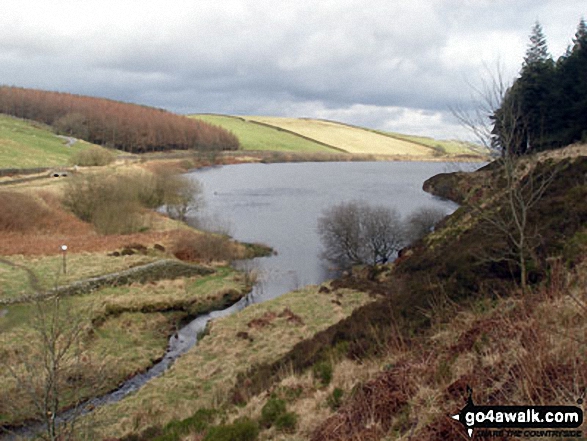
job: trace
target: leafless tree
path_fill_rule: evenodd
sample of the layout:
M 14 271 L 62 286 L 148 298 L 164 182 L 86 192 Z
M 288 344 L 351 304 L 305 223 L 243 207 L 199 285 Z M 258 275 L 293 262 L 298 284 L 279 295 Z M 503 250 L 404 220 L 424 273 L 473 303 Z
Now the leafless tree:
M 203 190 L 199 181 L 191 179 L 182 175 L 173 175 L 168 178 L 166 187 L 164 200 L 166 208 L 167 214 L 171 217 L 185 222 L 189 214 L 195 212 L 203 206 Z
M 522 289 L 526 292 L 528 283 L 528 267 L 535 256 L 534 252 L 540 241 L 536 226 L 530 222 L 532 211 L 556 176 L 557 167 L 537 167 L 539 158 L 535 155 L 517 156 L 514 147 L 520 144 L 524 131 L 520 129 L 524 120 L 520 104 L 508 92 L 510 88 L 504 81 L 503 77 L 498 68 L 498 73 L 490 76 L 490 80 L 484 82 L 482 89 L 473 89 L 477 104 L 473 111 L 468 112 L 462 109 L 453 109 L 453 113 L 476 137 L 478 141 L 492 152 L 496 162 L 495 172 L 487 174 L 489 180 L 483 184 L 496 203 L 492 204 L 469 201 L 468 204 L 487 227 L 487 234 L 496 234 L 506 242 L 506 249 L 496 254 L 489 253 L 484 257 L 495 261 L 506 261 L 512 263 L 519 271 L 519 282 Z
M 4 355 L 2 364 L 13 380 L 18 390 L 32 406 L 37 419 L 42 422 L 42 431 L 38 434 L 41 438 L 52 441 L 56 440 L 73 439 L 75 418 L 65 421 L 59 421 L 58 415 L 66 404 L 75 406 L 79 404 L 81 387 L 76 383 L 82 373 L 81 360 L 81 342 L 85 328 L 84 315 L 73 314 L 69 306 L 64 305 L 59 295 L 41 300 L 37 300 L 34 305 L 35 311 L 29 324 L 31 333 L 23 333 L 21 347 Z
M 379 206 L 374 207 L 362 202 L 352 201 L 333 206 L 326 210 L 318 220 L 318 230 L 323 246 L 323 257 L 339 266 L 344 267 L 359 264 L 365 264 L 374 265 L 387 262 L 403 245 L 403 227 L 397 210 Z

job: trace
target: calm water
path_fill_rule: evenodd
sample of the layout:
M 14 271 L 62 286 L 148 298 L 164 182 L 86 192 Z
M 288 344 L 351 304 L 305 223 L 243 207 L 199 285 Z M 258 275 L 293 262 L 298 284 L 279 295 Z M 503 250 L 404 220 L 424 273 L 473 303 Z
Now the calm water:
M 276 256 L 256 259 L 245 264 L 260 269 L 261 281 L 256 287 L 252 297 L 255 302 L 269 299 L 308 284 L 317 284 L 336 275 L 320 257 L 321 247 L 316 229 L 317 220 L 325 208 L 343 201 L 358 200 L 397 208 L 404 217 L 420 206 L 441 207 L 448 214 L 457 207 L 454 203 L 438 199 L 420 190 L 423 182 L 433 175 L 447 171 L 448 165 L 443 163 L 401 162 L 345 162 L 337 163 L 250 164 L 226 166 L 195 171 L 189 174 L 203 184 L 206 205 L 200 216 L 202 224 L 207 229 L 217 229 L 227 232 L 237 240 L 267 244 L 277 252 Z M 463 168 L 475 169 L 475 164 L 463 164 Z
M 167 353 L 163 359 L 146 372 L 129 379 L 117 390 L 91 400 L 82 407 L 81 412 L 85 414 L 101 406 L 118 401 L 141 388 L 149 380 L 160 375 L 180 356 L 196 343 L 198 333 L 204 330 L 208 320 L 227 315 L 240 310 L 252 302 L 261 302 L 308 284 L 317 284 L 336 275 L 320 257 L 321 245 L 316 229 L 318 219 L 325 208 L 344 201 L 359 200 L 397 208 L 404 217 L 420 206 L 441 207 L 448 214 L 456 208 L 456 204 L 436 198 L 420 190 L 424 181 L 435 174 L 454 170 L 454 165 L 439 163 L 402 162 L 348 162 L 333 163 L 250 164 L 219 167 L 196 171 L 189 175 L 203 184 L 206 206 L 199 217 L 201 222 L 210 229 L 230 233 L 236 240 L 265 243 L 277 251 L 277 255 L 240 263 L 260 271 L 261 279 L 251 295 L 229 308 L 198 317 L 170 339 Z M 16 431 L 18 436 L 31 437 L 43 429 L 39 424 Z M 79 409 L 58 415 L 58 421 L 68 421 Z M 480 164 L 462 164 L 461 169 L 476 169 Z M 2 439 L 15 439 L 14 435 L 3 436 Z

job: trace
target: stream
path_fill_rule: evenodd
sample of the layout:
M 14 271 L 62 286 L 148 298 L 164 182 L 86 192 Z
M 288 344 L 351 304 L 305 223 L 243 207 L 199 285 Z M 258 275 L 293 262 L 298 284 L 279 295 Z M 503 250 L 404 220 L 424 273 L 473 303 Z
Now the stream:
M 276 255 L 236 263 L 237 268 L 246 269 L 253 267 L 260 271 L 261 277 L 251 293 L 230 307 L 197 317 L 170 338 L 166 355 L 148 370 L 129 379 L 114 391 L 86 402 L 81 407 L 61 414 L 57 419 L 64 421 L 117 401 L 138 390 L 146 383 L 166 371 L 176 359 L 193 347 L 209 320 L 227 316 L 251 304 L 265 301 L 308 284 L 319 284 L 337 274 L 320 259 L 320 242 L 316 229 L 316 222 L 322 211 L 333 204 L 354 199 L 396 208 L 404 218 L 417 208 L 425 206 L 440 208 L 448 214 L 457 208 L 457 204 L 434 197 L 420 190 L 424 180 L 436 174 L 453 170 L 457 166 L 463 170 L 473 170 L 483 164 L 448 164 L 437 162 L 359 162 L 337 163 L 248 164 L 208 168 L 187 174 L 190 178 L 199 180 L 203 185 L 206 204 L 198 219 L 203 227 L 212 230 L 226 230 L 235 240 L 266 243 L 277 251 Z M 42 426 L 37 424 L 16 431 L 15 435 L 29 437 L 42 430 Z M 14 440 L 14 435 L 5 435 L 2 439 Z

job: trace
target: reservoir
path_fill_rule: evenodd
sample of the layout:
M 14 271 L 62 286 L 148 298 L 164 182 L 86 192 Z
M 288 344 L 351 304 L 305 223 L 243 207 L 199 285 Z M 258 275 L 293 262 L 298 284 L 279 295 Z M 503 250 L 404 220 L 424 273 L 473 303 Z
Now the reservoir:
M 205 205 L 198 213 L 199 222 L 204 229 L 227 233 L 239 241 L 263 243 L 273 248 L 277 254 L 239 264 L 247 269 L 255 269 L 259 275 L 259 280 L 249 300 L 253 302 L 264 301 L 309 284 L 318 284 L 337 275 L 330 263 L 321 259 L 321 245 L 317 230 L 317 221 L 324 209 L 342 202 L 354 200 L 396 208 L 404 219 L 412 212 L 421 207 L 437 207 L 449 214 L 457 208 L 456 204 L 431 196 L 422 190 L 422 183 L 432 175 L 457 169 L 473 170 L 482 164 L 450 164 L 438 162 L 319 162 L 309 163 L 243 164 L 209 168 L 192 172 L 188 176 L 199 181 L 203 186 Z

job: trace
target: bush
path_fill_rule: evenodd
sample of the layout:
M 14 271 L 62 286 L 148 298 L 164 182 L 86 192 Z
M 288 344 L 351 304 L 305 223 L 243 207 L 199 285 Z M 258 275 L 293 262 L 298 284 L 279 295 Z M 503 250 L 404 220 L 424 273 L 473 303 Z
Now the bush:
M 397 210 L 379 206 L 371 206 L 361 202 L 353 201 L 334 206 L 326 210 L 318 220 L 318 231 L 324 249 L 322 257 L 342 267 L 361 264 L 375 265 L 379 263 L 386 263 L 403 245 L 403 227 Z
M 64 205 L 82 220 L 93 224 L 97 231 L 103 234 L 125 234 L 140 231 L 144 226 L 141 219 L 141 206 L 138 196 L 138 189 L 142 187 L 140 180 L 135 176 L 108 175 L 104 173 L 99 174 L 76 177 L 68 181 L 63 201 Z
M 431 207 L 420 207 L 410 214 L 406 222 L 406 235 L 408 242 L 412 243 L 420 239 L 430 233 L 434 228 L 436 224 L 447 215 L 443 209 Z
M 286 413 L 286 405 L 285 401 L 276 397 L 272 396 L 263 407 L 261 413 L 261 418 L 260 422 L 261 426 L 268 428 L 272 426 L 276 421 L 279 417 Z
M 70 162 L 75 165 L 84 166 L 103 166 L 112 163 L 115 159 L 116 155 L 111 151 L 105 148 L 98 146 L 91 146 L 91 147 L 77 152 L 70 158 Z
M 177 237 L 177 238 L 170 248 L 175 257 L 185 261 L 227 261 L 239 257 L 235 245 L 225 236 L 209 233 L 196 234 L 191 232 L 185 232 Z
M 38 228 L 42 225 L 44 220 L 49 214 L 49 210 L 46 208 L 31 195 L 15 192 L 2 191 L 0 194 L 0 231 L 17 232 L 26 232 Z
M 283 432 L 290 433 L 294 433 L 297 426 L 298 416 L 295 412 L 287 412 L 282 414 L 276 419 L 274 424 L 276 429 Z
M 67 182 L 63 199 L 63 204 L 79 218 L 94 225 L 97 231 L 103 234 L 126 234 L 143 230 L 146 226 L 142 217 L 142 211 L 146 208 L 155 208 L 164 204 L 181 218 L 185 218 L 188 212 L 194 209 L 200 193 L 199 187 L 182 177 L 170 174 L 151 174 L 147 172 L 140 172 L 124 175 L 117 175 L 104 172 L 100 173 L 77 176 Z
M 180 421 L 172 421 L 165 426 L 163 430 L 163 434 L 153 439 L 156 441 L 178 441 L 187 435 L 194 433 L 201 433 L 208 429 L 209 426 L 214 420 L 218 414 L 217 410 L 203 408 L 198 410 L 193 416 Z
M 313 372 L 314 378 L 318 380 L 324 386 L 328 386 L 332 380 L 333 370 L 332 364 L 328 361 L 322 361 L 317 363 L 313 367 Z
M 222 425 L 211 428 L 205 436 L 203 441 L 252 441 L 256 440 L 259 434 L 259 427 L 257 423 L 247 418 L 242 418 L 229 425 Z
M 335 411 L 336 410 L 341 407 L 342 402 L 342 398 L 344 394 L 344 391 L 340 388 L 335 388 L 332 393 L 327 399 L 327 403 L 331 410 Z

